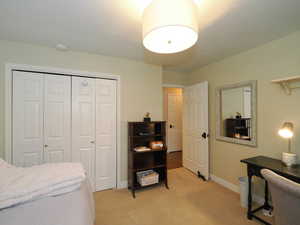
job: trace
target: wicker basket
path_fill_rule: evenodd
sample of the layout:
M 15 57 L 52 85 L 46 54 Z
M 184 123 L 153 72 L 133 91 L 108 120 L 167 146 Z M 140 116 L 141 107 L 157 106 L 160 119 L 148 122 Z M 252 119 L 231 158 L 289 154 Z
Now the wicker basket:
M 159 181 L 159 174 L 156 172 L 152 170 L 146 170 L 148 171 L 143 171 L 135 173 L 137 174 L 137 180 L 141 186 L 146 186 L 158 183 Z

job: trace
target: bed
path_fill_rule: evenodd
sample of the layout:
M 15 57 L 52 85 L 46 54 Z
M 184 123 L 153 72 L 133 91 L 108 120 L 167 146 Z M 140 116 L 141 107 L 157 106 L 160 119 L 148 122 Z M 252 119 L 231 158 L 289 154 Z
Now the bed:
M 92 190 L 87 178 L 85 178 L 76 189 L 68 193 L 51 196 L 45 196 L 6 208 L 0 210 L 0 224 L 7 225 L 94 225 L 95 213 L 94 200 Z
M 11 208 L 5 209 L 0 211 L 0 218 L 1 224 L 6 225 L 93 225 L 95 216 L 94 211 L 94 202 L 92 194 L 91 189 L 87 181 L 85 181 L 78 190 L 66 194 L 53 197 L 49 197 L 19 205 Z

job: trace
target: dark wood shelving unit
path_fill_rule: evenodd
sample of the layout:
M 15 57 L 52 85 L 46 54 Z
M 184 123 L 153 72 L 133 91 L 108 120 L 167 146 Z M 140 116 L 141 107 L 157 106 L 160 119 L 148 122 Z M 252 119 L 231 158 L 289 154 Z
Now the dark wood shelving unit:
M 136 172 L 148 170 L 153 170 L 159 174 L 159 184 L 164 183 L 168 189 L 167 163 L 166 131 L 166 123 L 163 121 L 155 121 L 151 122 L 129 122 L 128 125 L 128 187 L 131 191 L 134 198 L 135 198 L 135 190 L 143 188 L 150 186 L 142 186 L 138 183 L 137 179 Z M 150 147 L 150 141 L 162 141 L 164 147 L 161 149 L 153 149 L 148 151 L 138 152 L 134 151 L 134 148 L 142 146 Z
M 251 118 L 231 118 L 225 120 L 225 126 L 226 136 L 229 137 L 236 138 L 235 135 L 238 134 L 240 135 L 249 137 L 249 139 L 244 139 L 246 140 L 250 140 L 251 134 Z

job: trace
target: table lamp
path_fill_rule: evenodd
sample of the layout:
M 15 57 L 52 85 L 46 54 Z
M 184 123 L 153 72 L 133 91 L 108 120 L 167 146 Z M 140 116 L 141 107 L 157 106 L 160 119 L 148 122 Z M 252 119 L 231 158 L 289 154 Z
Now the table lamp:
M 288 152 L 283 152 L 282 155 L 282 161 L 285 165 L 289 167 L 295 164 L 296 164 L 297 158 L 296 154 L 291 152 L 291 138 L 292 138 L 294 134 L 293 129 L 293 123 L 289 122 L 285 122 L 281 128 L 278 132 L 278 134 L 282 137 L 286 139 L 288 139 Z

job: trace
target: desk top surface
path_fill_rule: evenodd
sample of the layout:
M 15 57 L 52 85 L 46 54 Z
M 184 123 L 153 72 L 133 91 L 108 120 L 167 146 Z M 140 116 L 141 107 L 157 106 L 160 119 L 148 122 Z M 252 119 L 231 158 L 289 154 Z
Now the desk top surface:
M 275 159 L 269 157 L 261 156 L 256 156 L 258 157 L 254 157 L 241 160 L 241 162 L 252 165 L 257 167 L 269 169 L 280 174 L 285 175 L 291 176 L 297 179 L 300 179 L 300 166 L 299 164 L 292 167 L 288 167 L 283 164 L 281 160 Z

